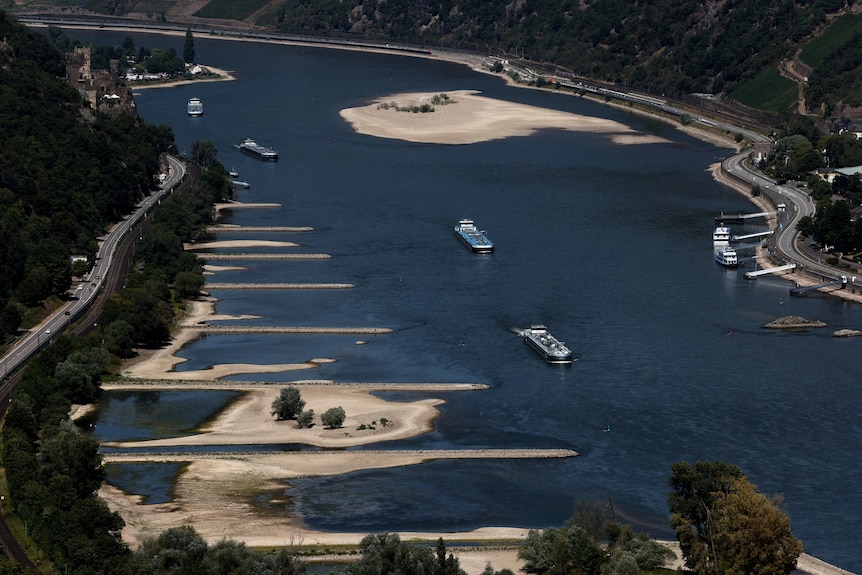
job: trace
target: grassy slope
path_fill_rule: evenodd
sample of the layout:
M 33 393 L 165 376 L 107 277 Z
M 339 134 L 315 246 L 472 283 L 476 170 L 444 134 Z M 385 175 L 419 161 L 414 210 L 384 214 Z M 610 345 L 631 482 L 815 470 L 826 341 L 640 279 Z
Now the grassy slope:
M 731 93 L 731 97 L 747 106 L 758 109 L 772 111 L 778 113 L 784 113 L 791 109 L 797 101 L 798 93 L 798 87 L 796 83 L 781 76 L 776 68 L 772 68 L 763 72 L 753 79 L 743 84 Z

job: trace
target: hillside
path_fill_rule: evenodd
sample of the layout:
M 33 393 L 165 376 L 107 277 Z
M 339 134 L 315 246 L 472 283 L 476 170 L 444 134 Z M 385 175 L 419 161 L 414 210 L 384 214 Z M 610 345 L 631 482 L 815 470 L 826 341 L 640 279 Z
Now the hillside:
M 555 65 L 582 76 L 632 87 L 641 91 L 672 97 L 696 93 L 735 99 L 748 106 L 776 113 L 801 110 L 819 117 L 851 115 L 862 102 L 862 88 L 857 81 L 862 63 L 856 27 L 839 18 L 862 9 L 851 0 L 657 0 L 649 3 L 626 0 L 560 0 L 540 3 L 536 0 L 513 0 L 508 3 L 491 3 L 473 0 L 366 0 L 360 3 L 326 0 L 91 0 L 71 9 L 68 0 L 33 2 L 4 0 L 10 12 L 55 10 L 128 17 L 142 20 L 237 26 L 320 35 L 333 35 L 475 50 L 509 58 L 521 58 Z M 814 65 L 798 58 L 812 41 L 817 43 Z

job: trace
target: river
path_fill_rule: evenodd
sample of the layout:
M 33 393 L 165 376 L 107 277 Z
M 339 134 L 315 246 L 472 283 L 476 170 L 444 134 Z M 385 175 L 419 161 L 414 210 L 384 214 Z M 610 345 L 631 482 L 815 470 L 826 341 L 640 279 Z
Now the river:
M 433 432 L 387 448 L 571 447 L 580 457 L 550 461 L 449 461 L 298 481 L 290 492 L 295 511 L 309 527 L 326 530 L 458 530 L 483 526 L 558 527 L 571 515 L 575 500 L 611 499 L 619 517 L 657 536 L 671 539 L 667 508 L 669 466 L 676 461 L 721 460 L 738 465 L 763 493 L 783 493 L 793 529 L 808 553 L 851 571 L 862 572 L 858 535 L 862 527 L 860 387 L 857 361 L 860 339 L 833 339 L 833 329 L 861 327 L 860 306 L 818 295 L 791 299 L 786 281 L 770 277 L 746 281 L 742 270 L 725 270 L 712 260 L 712 217 L 720 211 L 755 211 L 742 197 L 712 181 L 707 167 L 731 152 L 688 137 L 665 123 L 574 97 L 507 86 L 501 79 L 449 63 L 397 56 L 195 38 L 198 61 L 235 72 L 238 80 L 140 91 L 135 97 L 143 119 L 172 127 L 179 150 L 188 153 L 196 140 L 213 141 L 220 161 L 252 186 L 237 193 L 240 201 L 280 203 L 280 208 L 229 211 L 224 223 L 254 226 L 313 226 L 307 234 L 267 234 L 266 239 L 300 241 L 308 252 L 332 254 L 328 261 L 245 261 L 246 270 L 218 273 L 212 282 L 352 282 L 354 290 L 216 291 L 218 313 L 262 315 L 261 325 L 384 326 L 396 331 L 360 347 L 344 336 L 273 335 L 209 336 L 185 348 L 183 370 L 227 362 L 284 363 L 325 356 L 339 360 L 316 369 L 312 377 L 348 381 L 477 382 L 492 386 L 486 393 L 449 394 Z M 356 135 L 337 111 L 385 95 L 406 91 L 446 92 L 459 89 L 478 89 L 486 96 L 617 120 L 671 142 L 636 146 L 616 145 L 600 134 L 544 131 L 536 135 L 462 146 L 418 144 Z M 515 330 L 541 321 L 575 350 L 577 361 L 569 367 L 547 365 L 522 343 Z M 165 419 L 188 429 L 185 411 L 167 407 L 171 396 L 155 394 L 112 403 L 142 402 L 149 411 L 135 426 L 153 429 Z M 477 257 L 457 242 L 451 228 L 462 217 L 474 218 L 495 242 L 495 254 Z M 763 324 L 787 314 L 826 321 L 828 328 L 787 334 L 763 329 Z M 267 164 L 241 154 L 234 146 L 248 136 L 279 151 L 280 161 Z M 133 34 L 137 47 L 182 49 L 183 38 Z M 184 106 L 192 95 L 203 99 L 206 116 L 189 119 Z M 100 43 L 121 44 L 124 33 L 75 33 Z M 292 373 L 255 375 L 258 380 L 287 382 L 310 375 Z M 766 229 L 761 221 L 738 228 L 748 233 Z M 113 439 L 110 425 L 99 425 L 101 439 Z M 142 492 L 158 480 L 147 477 L 137 483 Z M 112 420 L 109 399 L 102 420 Z

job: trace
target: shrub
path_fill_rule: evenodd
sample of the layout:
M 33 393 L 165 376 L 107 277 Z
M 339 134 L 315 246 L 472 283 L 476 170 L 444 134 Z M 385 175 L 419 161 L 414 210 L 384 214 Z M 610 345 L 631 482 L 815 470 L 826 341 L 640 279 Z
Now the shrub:
M 334 407 L 327 410 L 321 417 L 321 421 L 326 428 L 330 429 L 334 429 L 342 426 L 346 417 L 345 410 L 341 407 Z

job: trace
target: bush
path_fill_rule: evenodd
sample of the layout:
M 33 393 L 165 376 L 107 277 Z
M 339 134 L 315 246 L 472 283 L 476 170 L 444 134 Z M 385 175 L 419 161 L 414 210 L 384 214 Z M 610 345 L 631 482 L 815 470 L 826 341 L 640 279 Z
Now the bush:
M 321 421 L 326 428 L 330 429 L 334 429 L 342 426 L 346 417 L 345 410 L 341 407 L 334 407 L 327 410 L 321 417 Z
M 311 426 L 313 422 L 314 414 L 314 410 L 308 410 L 304 411 L 297 416 L 297 428 L 307 428 Z
M 278 420 L 284 420 L 295 419 L 301 414 L 306 402 L 301 399 L 300 392 L 294 387 L 282 388 L 279 396 L 272 402 L 272 414 L 276 416 Z

